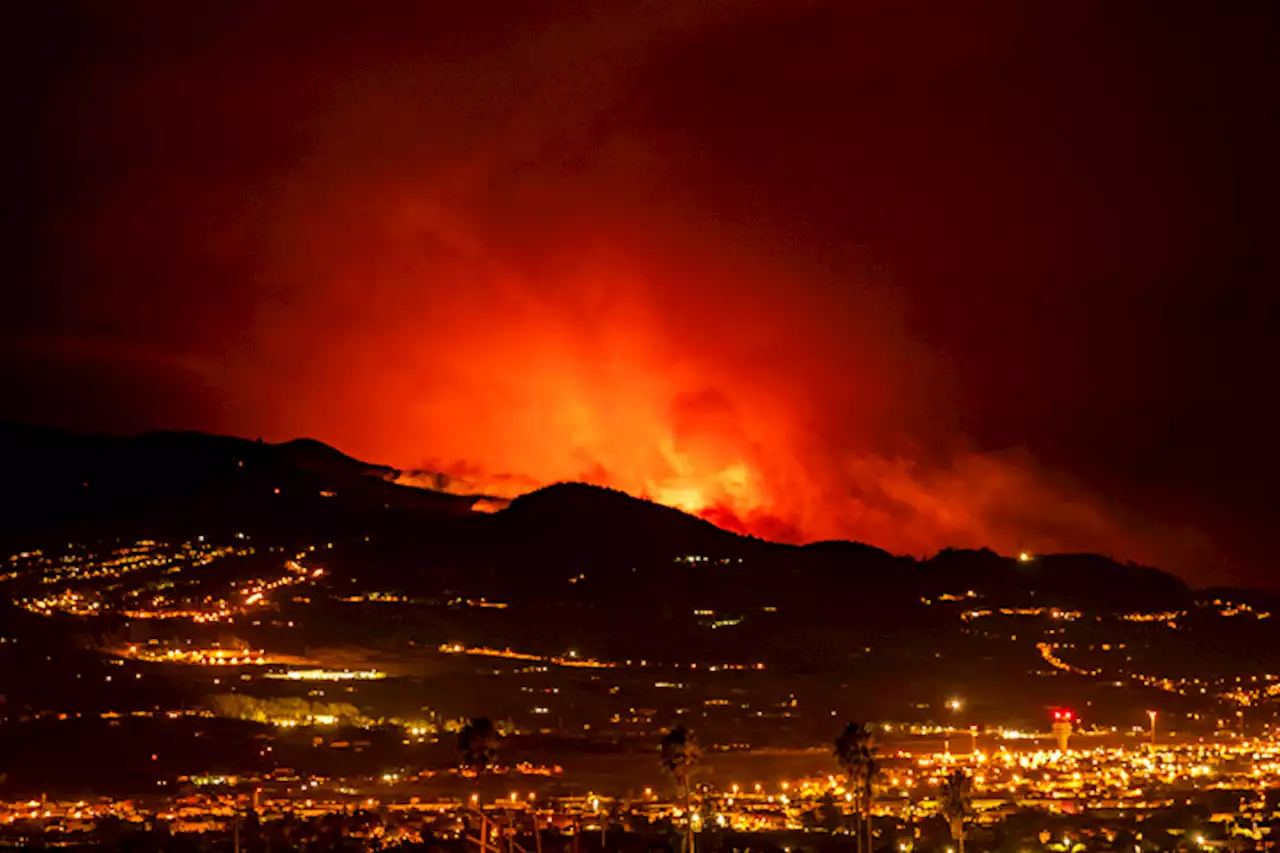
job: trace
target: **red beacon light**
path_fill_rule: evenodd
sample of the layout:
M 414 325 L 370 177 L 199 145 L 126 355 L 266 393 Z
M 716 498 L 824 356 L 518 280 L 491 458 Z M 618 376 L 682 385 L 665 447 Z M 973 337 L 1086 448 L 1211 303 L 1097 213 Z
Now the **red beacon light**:
M 1073 712 L 1068 709 L 1054 709 L 1053 714 L 1053 721 L 1052 730 L 1057 741 L 1058 749 L 1065 754 L 1069 751 L 1069 740 L 1073 730 Z

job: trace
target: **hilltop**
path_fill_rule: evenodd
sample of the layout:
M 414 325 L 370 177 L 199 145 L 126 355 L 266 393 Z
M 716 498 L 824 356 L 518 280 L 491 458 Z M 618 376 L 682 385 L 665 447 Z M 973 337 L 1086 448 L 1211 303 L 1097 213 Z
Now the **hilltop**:
M 419 563 L 450 563 L 462 573 L 435 580 L 534 580 L 567 573 L 566 566 L 585 566 L 617 577 L 640 565 L 650 567 L 645 580 L 661 583 L 680 557 L 692 557 L 699 576 L 694 584 L 770 589 L 783 599 L 815 584 L 860 592 L 856 597 L 841 595 L 843 607 L 858 610 L 857 599 L 873 597 L 885 613 L 925 596 L 971 591 L 993 600 L 1109 610 L 1184 606 L 1192 593 L 1180 579 L 1158 569 L 1119 563 L 1099 555 L 1043 555 L 1025 563 L 986 551 L 946 550 L 925 561 L 899 557 L 861 543 L 833 541 L 793 547 L 743 536 L 681 511 L 606 488 L 578 483 L 557 483 L 520 496 L 492 516 L 470 512 L 482 495 L 457 495 L 393 483 L 395 468 L 355 459 L 317 440 L 301 439 L 279 443 L 189 432 L 157 432 L 126 438 L 74 434 L 47 428 L 0 424 L 0 457 L 7 471 L 5 487 L 12 510 L 0 518 L 0 534 L 17 544 L 70 535 L 174 535 L 248 532 L 270 539 L 369 539 L 388 552 L 413 555 Z

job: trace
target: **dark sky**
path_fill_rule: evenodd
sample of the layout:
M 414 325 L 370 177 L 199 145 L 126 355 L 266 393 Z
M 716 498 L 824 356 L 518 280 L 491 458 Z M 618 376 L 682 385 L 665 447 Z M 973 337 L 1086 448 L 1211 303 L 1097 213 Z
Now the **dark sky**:
M 851 537 L 918 555 L 948 544 L 1102 552 L 1171 567 L 1197 583 L 1228 581 L 1280 586 L 1270 534 L 1278 508 L 1273 327 L 1280 318 L 1275 233 L 1279 6 L 1273 2 L 825 3 L 38 3 L 14 15 L 6 40 L 8 279 L 0 296 L 0 416 L 93 431 L 193 428 L 277 439 L 309 434 L 369 460 L 451 472 L 473 487 L 514 490 L 569 477 L 611 484 L 762 534 L 792 539 Z

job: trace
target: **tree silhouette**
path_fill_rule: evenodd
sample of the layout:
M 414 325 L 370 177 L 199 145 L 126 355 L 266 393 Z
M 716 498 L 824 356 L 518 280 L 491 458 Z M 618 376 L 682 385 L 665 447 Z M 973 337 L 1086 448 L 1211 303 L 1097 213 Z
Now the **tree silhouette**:
M 956 769 L 943 780 L 940 791 L 939 802 L 939 810 L 947 821 L 952 835 L 958 845 L 959 853 L 964 853 L 965 835 L 965 818 L 972 814 L 971 797 L 972 780 L 968 773 L 962 769 Z
M 871 731 L 865 724 L 850 722 L 836 739 L 834 746 L 834 755 L 846 775 L 846 788 L 853 795 L 854 808 L 857 819 L 855 823 L 856 849 L 861 853 L 871 853 L 872 843 L 872 829 L 870 819 L 870 811 L 875 782 L 879 769 Z
M 460 732 L 458 738 L 461 768 L 474 772 L 476 777 L 477 799 L 480 799 L 481 778 L 496 762 L 500 736 L 490 719 L 486 717 L 479 717 L 471 720 Z
M 499 735 L 491 720 L 486 717 L 479 717 L 471 720 L 459 733 L 458 742 L 462 766 L 477 773 L 487 770 L 496 760 Z
M 880 774 L 880 768 L 874 747 L 868 747 L 862 778 L 862 794 L 861 799 L 863 810 L 867 853 L 871 853 L 873 846 L 873 825 L 871 811 Z
M 701 757 L 701 749 L 690 731 L 682 726 L 677 726 L 668 732 L 661 742 L 661 765 L 673 777 L 680 789 L 683 798 L 686 821 L 685 846 L 685 853 L 694 853 L 693 820 L 691 805 L 691 777 Z
M 816 829 L 821 828 L 833 834 L 843 825 L 843 816 L 833 792 L 828 790 L 823 796 L 818 805 L 804 815 L 805 823 L 807 827 Z

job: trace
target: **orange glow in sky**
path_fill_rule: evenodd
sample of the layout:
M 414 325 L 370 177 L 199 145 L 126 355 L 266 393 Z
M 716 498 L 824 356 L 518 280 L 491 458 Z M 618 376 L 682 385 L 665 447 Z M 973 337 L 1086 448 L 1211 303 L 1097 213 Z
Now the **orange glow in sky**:
M 1036 404 L 973 380 L 1004 369 L 1031 388 L 1044 371 L 1021 371 L 1008 326 L 996 310 L 1010 294 L 1025 297 L 1027 258 L 1072 253 L 1038 251 L 1035 234 L 1057 234 L 1057 219 L 1034 219 L 1022 229 L 1030 199 L 1052 213 L 1070 209 L 1079 217 L 1060 239 L 1073 247 L 1096 229 L 1105 248 L 1121 230 L 1083 201 L 1095 194 L 1071 172 L 1000 146 L 1034 129 L 1003 104 L 1037 103 L 1016 86 L 1008 101 L 991 100 L 983 119 L 1000 131 L 949 142 L 957 123 L 979 127 L 964 69 L 1005 68 L 990 57 L 1024 56 L 1021 30 L 927 40 L 928 50 L 909 58 L 878 40 L 858 52 L 874 87 L 828 75 L 847 63 L 841 46 L 835 59 L 809 66 L 808 38 L 775 56 L 791 4 L 646 7 L 640 16 L 592 6 L 591 15 L 537 14 L 512 29 L 478 14 L 458 34 L 435 24 L 428 3 L 415 30 L 392 17 L 377 36 L 348 37 L 346 17 L 320 26 L 266 5 L 244 20 L 230 13 L 215 36 L 177 17 L 200 49 L 173 50 L 149 29 L 124 30 L 141 46 L 156 46 L 149 62 L 94 63 L 70 91 L 65 125 L 84 153 L 66 212 L 59 207 L 55 256 L 65 279 L 100 283 L 54 300 L 75 308 L 47 337 L 23 337 L 12 363 L 40 356 L 91 376 L 116 376 L 106 412 L 135 406 L 147 427 L 179 427 L 282 440 L 308 435 L 368 461 L 406 470 L 405 482 L 504 498 L 563 480 L 604 484 L 703 516 L 727 528 L 785 541 L 856 539 L 900 553 L 923 555 L 947 546 L 991 547 L 1006 552 L 1098 551 L 1175 568 L 1188 562 L 1185 544 L 1167 531 L 1132 523 L 1101 495 L 1045 469 L 1021 446 L 1027 420 L 990 418 L 1008 429 L 973 430 L 974 412 Z M 1009 285 L 980 305 L 951 276 L 965 273 L 971 289 L 992 274 Z M 922 305 L 958 305 L 971 314 L 922 323 Z M 932 125 L 911 96 L 927 80 L 921 103 L 957 105 Z M 851 91 L 868 92 L 873 115 L 845 109 Z M 734 65 L 705 58 L 726 37 Z M 1053 415 L 1089 410 L 1064 395 Z M 915 45 L 918 23 L 909 15 L 900 38 Z M 985 357 L 964 362 L 957 340 Z M 1056 135 L 1029 150 L 1057 151 Z

